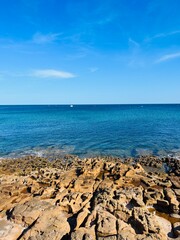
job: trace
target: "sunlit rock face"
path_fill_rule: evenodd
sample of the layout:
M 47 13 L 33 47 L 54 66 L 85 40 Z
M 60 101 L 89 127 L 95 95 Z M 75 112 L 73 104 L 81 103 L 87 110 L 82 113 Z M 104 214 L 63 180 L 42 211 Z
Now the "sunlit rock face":
M 110 157 L 104 158 L 97 158 L 79 159 L 78 157 L 66 156 L 65 158 L 52 161 L 44 158 L 36 157 L 27 157 L 22 159 L 8 160 L 1 160 L 0 165 L 0 239 L 6 240 L 25 239 L 23 240 L 70 239 L 76 240 L 91 239 L 105 240 L 112 239 L 133 240 L 158 239 L 160 240 L 180 237 L 180 214 L 179 210 L 180 190 L 179 165 L 178 160 L 162 159 L 161 160 L 153 157 L 142 157 L 138 159 L 122 159 Z M 170 170 L 168 174 L 162 171 L 164 163 L 168 164 Z

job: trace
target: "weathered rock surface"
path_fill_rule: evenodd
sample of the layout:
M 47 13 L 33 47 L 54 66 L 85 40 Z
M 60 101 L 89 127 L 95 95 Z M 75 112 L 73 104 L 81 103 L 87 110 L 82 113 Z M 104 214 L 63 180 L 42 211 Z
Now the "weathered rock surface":
M 142 157 L 139 159 L 123 159 L 107 157 L 105 158 L 81 159 L 71 156 L 65 158 L 52 161 L 43 158 L 31 157 L 13 160 L 2 160 L 0 163 L 0 240 L 47 240 L 51 239 L 64 240 L 70 239 L 75 240 L 153 240 L 179 239 L 180 235 L 180 215 L 179 206 L 180 192 L 179 163 L 174 160 L 172 162 L 166 158 L 161 161 L 154 157 Z M 162 171 L 164 163 L 168 165 L 170 170 L 168 174 Z
M 1 218 L 0 221 L 0 240 L 16 240 L 24 229 L 21 225 L 14 224 L 14 223 L 9 221 L 5 218 Z

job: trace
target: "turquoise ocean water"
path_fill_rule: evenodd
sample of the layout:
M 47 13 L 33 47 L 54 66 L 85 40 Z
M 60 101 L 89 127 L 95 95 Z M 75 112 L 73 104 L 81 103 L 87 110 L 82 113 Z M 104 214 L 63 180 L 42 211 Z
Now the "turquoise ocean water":
M 76 154 L 80 156 L 110 155 L 119 156 L 132 156 L 152 154 L 161 156 L 172 155 L 178 158 L 180 157 L 180 104 L 168 105 L 75 105 L 71 107 L 67 105 L 17 106 L 0 106 L 0 157 L 14 157 L 31 154 L 41 156 L 57 156 L 65 154 Z

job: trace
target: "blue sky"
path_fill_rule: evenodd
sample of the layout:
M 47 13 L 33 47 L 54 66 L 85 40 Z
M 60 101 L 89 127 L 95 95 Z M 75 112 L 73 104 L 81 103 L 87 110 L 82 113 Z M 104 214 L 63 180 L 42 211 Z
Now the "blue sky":
M 73 0 L 0 0 L 0 104 L 61 104 L 120 103 L 180 103 L 180 0 Z

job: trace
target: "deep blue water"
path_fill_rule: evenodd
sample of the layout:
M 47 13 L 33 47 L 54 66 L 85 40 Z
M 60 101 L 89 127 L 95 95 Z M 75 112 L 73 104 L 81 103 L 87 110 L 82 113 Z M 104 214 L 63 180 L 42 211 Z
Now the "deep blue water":
M 72 108 L 68 105 L 20 106 L 0 106 L 0 156 L 15 156 L 23 154 L 53 155 L 64 154 L 76 154 L 80 156 L 108 155 L 125 156 L 136 156 L 142 154 L 146 154 L 163 155 L 172 154 L 176 156 L 180 156 L 180 104 L 172 105 L 76 105 Z

